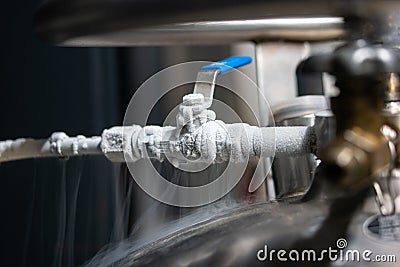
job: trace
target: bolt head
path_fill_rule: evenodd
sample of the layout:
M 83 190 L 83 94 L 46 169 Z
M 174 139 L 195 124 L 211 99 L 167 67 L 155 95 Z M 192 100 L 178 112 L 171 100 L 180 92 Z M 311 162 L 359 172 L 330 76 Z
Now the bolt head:
M 202 104 L 204 101 L 204 96 L 201 94 L 188 94 L 183 97 L 183 103 L 186 105 L 190 105 L 188 106 Z

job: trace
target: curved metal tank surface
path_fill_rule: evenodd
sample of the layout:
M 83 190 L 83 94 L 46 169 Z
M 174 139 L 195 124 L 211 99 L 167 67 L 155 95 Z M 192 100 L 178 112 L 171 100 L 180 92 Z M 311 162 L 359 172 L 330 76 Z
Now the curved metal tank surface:
M 206 221 L 178 231 L 154 242 L 148 244 L 132 253 L 128 256 L 111 265 L 116 266 L 289 266 L 294 265 L 299 266 L 299 262 L 284 262 L 274 261 L 261 261 L 257 259 L 257 252 L 267 245 L 269 251 L 273 249 L 277 251 L 281 249 L 299 251 L 313 249 L 318 252 L 328 248 L 337 249 L 337 239 L 344 238 L 348 245 L 342 251 L 356 249 L 361 252 L 368 250 L 372 251 L 373 255 L 395 255 L 396 259 L 400 260 L 400 241 L 386 241 L 375 238 L 366 233 L 365 221 L 377 214 L 372 193 L 369 189 L 352 195 L 344 194 L 330 185 L 323 183 L 314 184 L 310 194 L 300 203 L 271 203 L 259 204 L 240 208 Z M 338 262 L 332 262 L 326 257 L 321 261 L 301 262 L 303 266 L 338 266 L 377 266 L 375 262 L 356 261 Z M 385 263 L 385 266 L 398 266 L 397 262 Z
M 386 32 L 382 40 L 386 43 L 398 44 L 400 40 L 397 27 L 399 20 L 398 12 L 400 7 L 397 0 L 354 0 L 350 2 L 346 0 L 312 0 L 302 1 L 300 6 L 296 0 L 195 0 L 188 1 L 174 0 L 121 0 L 117 1 L 103 0 L 83 0 L 77 1 L 45 0 L 36 13 L 34 21 L 34 27 L 37 34 L 44 40 L 53 44 L 68 46 L 119 46 L 148 45 L 185 44 L 228 44 L 235 41 L 266 40 L 317 41 L 340 39 L 346 34 L 341 17 L 344 15 L 354 17 L 373 19 L 373 26 L 368 24 L 365 30 L 378 29 L 379 33 Z M 361 31 L 356 30 L 356 35 Z

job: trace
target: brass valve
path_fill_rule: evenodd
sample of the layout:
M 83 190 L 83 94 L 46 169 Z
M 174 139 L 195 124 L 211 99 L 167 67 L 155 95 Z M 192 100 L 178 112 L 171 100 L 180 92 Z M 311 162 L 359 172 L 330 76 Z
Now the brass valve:
M 334 179 L 345 189 L 355 189 L 372 184 L 374 180 L 388 170 L 392 162 L 393 158 L 389 139 L 383 134 L 381 130 L 387 120 L 383 116 L 382 112 L 385 102 L 385 92 L 387 92 L 387 78 L 389 73 L 400 71 L 400 58 L 397 52 L 379 45 L 372 45 L 362 40 L 356 40 L 338 48 L 331 55 L 322 55 L 310 57 L 305 63 L 305 68 L 312 72 L 328 72 L 336 77 L 336 85 L 341 92 L 338 96 L 331 98 L 331 108 L 336 118 L 336 137 L 323 149 L 319 156 L 326 167 L 326 174 Z

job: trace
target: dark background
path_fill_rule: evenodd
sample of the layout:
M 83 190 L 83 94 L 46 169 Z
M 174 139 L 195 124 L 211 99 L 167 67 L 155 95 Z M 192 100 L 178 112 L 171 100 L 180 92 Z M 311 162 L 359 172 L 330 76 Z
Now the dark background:
M 0 140 L 24 137 L 47 138 L 53 131 L 64 131 L 69 135 L 98 135 L 103 128 L 121 123 L 121 116 L 117 53 L 117 49 L 103 48 L 71 48 L 53 47 L 42 42 L 34 34 L 32 25 L 33 15 L 39 4 L 37 0 L 28 1 L 8 1 L 2 8 L 1 16 L 4 21 L 2 29 L 0 86 L 1 90 L 0 121 L 1 125 Z M 114 224 L 117 184 L 112 182 L 113 165 L 100 157 L 63 161 L 53 159 L 27 160 L 0 164 L 1 228 L 1 246 L 0 266 L 71 266 L 81 264 L 112 238 L 111 230 Z
M 131 48 L 75 48 L 55 47 L 38 40 L 33 31 L 32 22 L 34 14 L 40 4 L 39 0 L 23 1 L 7 1 L 0 10 L 3 23 L 1 38 L 0 111 L 0 140 L 13 139 L 20 137 L 46 138 L 56 131 L 63 131 L 72 136 L 79 134 L 90 136 L 99 135 L 104 128 L 122 124 L 123 114 L 133 92 L 142 82 L 163 67 L 189 60 L 216 60 L 229 54 L 228 47 L 181 47 L 167 48 L 153 47 Z M 0 164 L 0 182 L 1 248 L 0 266 L 76 266 L 85 262 L 107 243 L 127 238 L 135 211 L 131 205 L 133 192 L 141 194 L 126 174 L 125 167 L 111 163 L 101 156 L 64 160 L 54 159 L 33 159 Z

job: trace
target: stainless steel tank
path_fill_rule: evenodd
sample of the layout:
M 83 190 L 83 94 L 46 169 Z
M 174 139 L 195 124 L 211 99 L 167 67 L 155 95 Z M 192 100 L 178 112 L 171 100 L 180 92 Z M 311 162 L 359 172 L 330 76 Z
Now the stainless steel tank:
M 310 187 L 313 180 L 318 161 L 316 156 L 311 153 L 310 154 L 287 157 L 278 157 L 273 160 L 273 173 L 275 185 L 276 197 L 278 199 L 283 199 L 294 200 L 302 197 Z M 276 126 L 313 126 L 315 118 L 314 114 L 319 111 L 328 109 L 327 101 L 325 97 L 320 95 L 310 95 L 306 96 L 302 96 L 279 104 L 273 107 L 272 110 L 274 114 L 275 122 Z
M 110 265 L 115 266 L 300 266 L 379 266 L 372 256 L 383 255 L 395 262 L 386 262 L 386 266 L 399 266 L 394 260 L 399 260 L 400 254 L 399 216 L 391 216 L 391 222 L 384 222 L 383 217 L 376 216 L 377 211 L 371 192 L 367 189 L 348 195 L 323 179 L 317 176 L 316 181 L 306 197 L 305 202 L 293 203 L 267 203 L 241 207 L 225 211 L 221 214 L 216 214 L 210 219 L 173 232 L 161 238 L 131 251 L 122 257 L 116 257 Z M 276 254 L 270 255 L 271 251 L 285 250 L 287 254 L 294 250 L 301 253 L 311 249 L 317 254 L 315 259 L 299 261 L 288 259 L 284 261 L 278 259 Z M 91 262 L 92 266 L 99 264 L 100 260 L 129 248 L 129 242 L 124 245 L 102 255 Z M 321 256 L 322 250 L 337 250 L 332 254 L 337 255 L 337 259 Z M 369 263 L 362 255 L 366 250 L 371 251 Z M 350 257 L 352 253 L 359 255 L 359 259 Z M 398 235 L 387 235 L 390 231 Z

